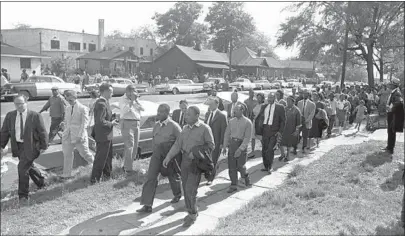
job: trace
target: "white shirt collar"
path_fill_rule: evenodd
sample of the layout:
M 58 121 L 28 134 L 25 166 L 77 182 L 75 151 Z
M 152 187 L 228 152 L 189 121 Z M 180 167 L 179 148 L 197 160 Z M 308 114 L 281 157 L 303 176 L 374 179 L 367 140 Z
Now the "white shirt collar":
M 27 116 L 27 113 L 28 109 L 27 109 L 23 112 L 22 113 L 23 116 Z M 17 113 L 19 116 L 20 113 L 17 109 Z
M 199 127 L 201 126 L 201 122 L 198 120 L 195 124 L 191 126 L 189 124 L 185 125 L 188 126 L 191 130 L 194 126 Z
M 163 126 L 163 124 L 166 125 L 168 124 L 170 118 L 169 117 L 163 121 L 157 121 L 156 124 L 160 124 L 158 125 Z

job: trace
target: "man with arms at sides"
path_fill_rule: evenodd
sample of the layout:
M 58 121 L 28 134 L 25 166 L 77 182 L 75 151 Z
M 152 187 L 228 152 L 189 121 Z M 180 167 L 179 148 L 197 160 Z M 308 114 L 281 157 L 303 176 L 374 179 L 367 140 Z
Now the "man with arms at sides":
M 121 130 L 122 136 L 124 140 L 124 163 L 123 168 L 125 172 L 133 172 L 133 161 L 137 154 L 139 141 L 140 131 L 140 127 L 141 111 L 144 111 L 144 109 L 138 100 L 139 95 L 136 91 L 136 87 L 133 85 L 128 85 L 126 89 L 126 93 L 121 97 L 119 102 L 120 110 L 120 118 Z
M 228 120 L 234 117 L 234 107 L 238 104 L 243 104 L 245 107 L 246 105 L 238 101 L 239 96 L 237 92 L 233 92 L 231 95 L 231 102 L 232 103 L 228 104 L 226 111 L 227 109 L 227 116 Z M 247 115 L 247 109 L 245 109 L 244 114 L 246 117 Z
M 52 87 L 52 95 L 54 95 L 50 97 L 48 101 L 40 111 L 39 113 L 41 113 L 49 109 L 49 114 L 51 117 L 51 123 L 49 133 L 49 143 L 51 143 L 58 132 L 60 124 L 61 124 L 64 119 L 65 111 L 65 107 L 67 103 L 64 98 L 60 93 L 58 88 L 56 87 Z
M 214 98 L 209 98 L 207 102 L 209 107 L 210 112 L 207 114 L 205 122 L 211 128 L 214 139 L 215 144 L 215 148 L 212 153 L 212 158 L 214 165 L 214 169 L 211 175 L 207 180 L 207 185 L 211 185 L 215 177 L 217 168 L 217 163 L 222 149 L 222 145 L 224 141 L 224 136 L 227 125 L 227 119 L 225 114 L 218 110 L 219 100 L 215 96 Z
M 262 152 L 263 162 L 264 168 L 261 170 L 267 172 L 271 175 L 271 170 L 274 158 L 274 152 L 278 147 L 282 137 L 285 126 L 285 110 L 283 106 L 275 102 L 276 96 L 274 92 L 270 92 L 268 95 L 268 104 L 263 106 L 262 107 L 258 117 L 255 124 L 256 128 L 256 133 L 262 136 L 263 143 Z
M 223 102 L 221 98 L 217 96 L 217 91 L 218 90 L 214 89 L 211 91 L 211 95 L 208 97 L 213 97 L 218 99 L 219 103 L 218 105 L 218 109 L 221 111 L 224 111 L 225 108 L 224 107 Z
M 90 164 L 92 164 L 94 159 L 93 155 L 90 151 L 88 145 L 88 137 L 87 128 L 89 121 L 89 109 L 84 105 L 80 103 L 77 99 L 77 94 L 74 90 L 69 90 L 65 93 L 66 95 L 66 99 L 69 105 L 66 109 L 65 121 L 61 125 L 65 128 L 62 137 L 62 149 L 64 157 L 64 162 L 62 178 L 71 178 L 73 164 L 74 158 L 74 148 L 76 148 L 81 156 Z
M 207 125 L 199 121 L 200 111 L 198 107 L 194 106 L 190 106 L 187 110 L 186 117 L 187 124 L 184 128 L 169 152 L 163 162 L 163 166 L 166 167 L 173 157 L 182 152 L 181 176 L 186 208 L 189 214 L 184 219 L 183 227 L 189 227 L 194 223 L 198 215 L 197 203 L 196 199 L 202 171 L 195 166 L 194 156 L 192 150 L 196 146 L 206 146 L 211 152 L 215 146 L 211 128 Z
M 150 159 L 147 180 L 144 184 L 142 192 L 141 201 L 142 208 L 137 210 L 137 212 L 149 213 L 152 212 L 152 207 L 158 183 L 158 176 L 161 171 L 162 163 L 167 154 L 180 134 L 181 130 L 180 126 L 169 117 L 170 111 L 169 105 L 165 104 L 160 104 L 157 113 L 157 121 L 153 129 L 153 137 L 152 141 L 153 153 Z M 170 203 L 177 203 L 181 197 L 181 185 L 180 168 L 181 160 L 178 158 L 172 160 L 167 169 L 169 181 L 174 197 Z
M 186 124 L 185 119 L 186 114 L 188 106 L 188 102 L 185 100 L 181 100 L 179 103 L 179 109 L 174 110 L 172 116 L 172 120 L 176 122 L 183 128 L 184 125 Z
M 94 122 L 95 124 L 93 130 L 92 135 L 96 142 L 96 153 L 91 175 L 90 179 L 91 185 L 99 181 L 100 181 L 102 174 L 106 180 L 107 179 L 110 178 L 112 167 L 112 147 L 113 131 L 113 127 L 118 125 L 120 123 L 116 120 L 112 120 L 112 111 L 110 107 L 109 101 L 113 93 L 113 89 L 111 84 L 104 83 L 99 86 L 100 98 L 96 102 L 94 108 Z
M 256 98 L 255 100 L 255 95 L 253 89 L 250 89 L 249 92 L 249 98 L 244 101 L 244 102 L 247 107 L 247 118 L 250 119 L 250 120 L 252 123 L 255 117 L 254 116 L 253 110 L 258 104 L 258 102 Z M 252 138 L 251 143 L 252 151 L 249 155 L 249 156 L 253 156 L 254 155 L 255 145 L 255 138 L 253 135 Z
M 248 188 L 251 186 L 250 182 L 250 178 L 246 168 L 247 154 L 247 147 L 252 135 L 252 122 L 242 114 L 245 107 L 241 105 L 237 105 L 234 111 L 236 116 L 230 120 L 225 132 L 225 135 L 223 145 L 223 154 L 226 155 L 226 149 L 229 148 L 228 157 L 228 162 L 229 174 L 231 181 L 231 185 L 227 193 L 232 193 L 237 191 L 238 177 L 238 170 L 241 175 L 241 177 L 245 179 L 245 184 Z
M 307 147 L 308 143 L 309 130 L 312 128 L 312 120 L 315 114 L 316 108 L 316 107 L 315 103 L 310 100 L 309 97 L 309 92 L 306 88 L 303 92 L 303 99 L 298 102 L 298 107 L 301 113 L 302 117 L 302 140 L 303 138 L 302 152 L 305 153 L 305 148 L 309 149 L 309 147 Z
M 0 153 L 2 153 L 8 142 L 10 139 L 11 143 L 12 155 L 19 158 L 18 169 L 19 182 L 18 185 L 18 191 L 19 199 L 21 204 L 28 204 L 29 186 L 29 179 L 30 177 L 39 188 L 43 188 L 45 185 L 45 181 L 40 171 L 35 167 L 33 163 L 36 158 L 48 148 L 48 137 L 42 116 L 38 113 L 27 109 L 27 103 L 26 99 L 22 94 L 14 98 L 14 103 L 16 110 L 8 112 L 4 120 L 2 128 L 0 132 L 0 140 L 1 148 Z

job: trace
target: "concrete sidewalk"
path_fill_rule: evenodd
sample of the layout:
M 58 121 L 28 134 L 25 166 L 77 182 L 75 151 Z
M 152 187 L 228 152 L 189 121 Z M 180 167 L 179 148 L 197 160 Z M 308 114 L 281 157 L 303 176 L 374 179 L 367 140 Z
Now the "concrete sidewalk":
M 169 188 L 164 189 L 158 188 L 154 204 L 153 212 L 150 214 L 140 214 L 135 211 L 141 207 L 139 202 L 135 202 L 124 208 L 95 217 L 63 231 L 59 235 L 156 235 L 160 234 L 171 235 L 192 235 L 201 234 L 216 227 L 220 219 L 233 213 L 244 206 L 254 198 L 260 196 L 265 192 L 276 188 L 286 180 L 288 174 L 293 170 L 295 165 L 307 165 L 320 158 L 326 153 L 337 146 L 348 144 L 356 144 L 371 140 L 386 140 L 386 130 L 377 131 L 372 134 L 364 133 L 356 133 L 352 130 L 348 130 L 341 136 L 322 141 L 320 147 L 311 153 L 306 155 L 302 158 L 296 158 L 288 163 L 280 162 L 275 159 L 274 171 L 271 175 L 267 175 L 260 171 L 262 167 L 262 162 L 261 158 L 250 159 L 247 164 L 247 168 L 251 175 L 253 187 L 249 188 L 245 188 L 242 181 L 239 184 L 239 191 L 233 194 L 229 194 L 226 192 L 230 184 L 228 173 L 226 168 L 218 174 L 218 176 L 212 186 L 206 186 L 205 181 L 201 183 L 198 192 L 198 196 L 199 216 L 195 224 L 188 228 L 182 228 L 183 219 L 186 215 L 183 198 L 178 204 L 169 204 L 173 194 Z M 401 145 L 404 139 L 403 134 L 397 136 L 397 144 Z M 228 165 L 225 161 L 220 165 Z

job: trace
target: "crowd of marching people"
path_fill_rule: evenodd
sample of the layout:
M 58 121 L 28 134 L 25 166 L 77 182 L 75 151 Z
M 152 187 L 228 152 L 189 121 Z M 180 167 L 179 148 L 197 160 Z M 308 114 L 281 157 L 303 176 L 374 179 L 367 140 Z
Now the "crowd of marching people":
M 171 112 L 169 105 L 164 103 L 159 105 L 152 136 L 153 150 L 141 198 L 142 209 L 136 210 L 141 213 L 151 213 L 159 175 L 168 176 L 174 198 L 170 202 L 178 203 L 183 193 L 188 214 L 184 221 L 185 228 L 192 225 L 198 216 L 197 199 L 197 190 L 203 174 L 210 186 L 215 179 L 220 154 L 226 155 L 231 183 L 227 193 L 232 193 L 238 190 L 238 171 L 248 187 L 252 184 L 246 165 L 247 159 L 255 155 L 256 142 L 260 142 L 263 165 L 262 171 L 271 175 L 276 151 L 280 150 L 278 161 L 289 162 L 291 155 L 296 155 L 300 144 L 303 154 L 319 146 L 321 138 L 325 135 L 330 138 L 336 122 L 339 134 L 352 123 L 356 124 L 355 128 L 359 130 L 366 116 L 377 106 L 383 106 L 388 113 L 388 145 L 383 149 L 393 154 L 395 143 L 395 133 L 403 130 L 403 100 L 398 80 L 393 80 L 389 85 L 378 90 L 378 99 L 370 95 L 371 91 L 366 87 L 355 86 L 333 89 L 329 86 L 322 86 L 311 89 L 304 88 L 297 91 L 294 87 L 291 95 L 285 96 L 283 89 L 268 93 L 267 97 L 262 93 L 255 94 L 253 90 L 249 91 L 249 98 L 243 102 L 239 102 L 239 95 L 236 91 L 231 94 L 231 103 L 225 106 L 214 90 L 207 100 L 208 110 L 203 121 L 199 120 L 201 110 L 196 106 L 190 106 L 186 100 L 180 100 L 178 109 Z M 62 127 L 62 148 L 64 160 L 62 179 L 72 178 L 73 150 L 77 149 L 79 153 L 92 167 L 90 183 L 95 184 L 101 180 L 108 180 L 111 176 L 113 155 L 112 150 L 113 128 L 120 127 L 124 142 L 123 170 L 128 173 L 133 172 L 133 161 L 137 155 L 140 130 L 141 113 L 144 109 L 138 100 L 139 96 L 134 85 L 129 85 L 119 102 L 120 116 L 113 114 L 110 102 L 113 92 L 112 84 L 102 83 L 98 92 L 92 90 L 90 104 L 83 104 L 78 101 L 76 92 L 68 90 L 61 94 L 57 87 L 52 88 L 53 95 L 39 112 L 27 110 L 27 98 L 20 94 L 14 100 L 16 110 L 7 113 L 1 131 L 1 148 L 4 149 L 10 139 L 13 155 L 19 158 L 18 170 L 19 176 L 18 194 L 21 202 L 28 202 L 29 178 L 41 189 L 45 186 L 44 178 L 39 170 L 33 164 L 34 160 L 48 148 L 49 144 Z M 39 113 L 50 109 L 51 123 L 49 134 L 47 134 L 42 117 Z M 96 152 L 94 156 L 90 151 L 87 143 L 89 134 L 96 142 Z M 247 153 L 249 142 L 252 152 Z

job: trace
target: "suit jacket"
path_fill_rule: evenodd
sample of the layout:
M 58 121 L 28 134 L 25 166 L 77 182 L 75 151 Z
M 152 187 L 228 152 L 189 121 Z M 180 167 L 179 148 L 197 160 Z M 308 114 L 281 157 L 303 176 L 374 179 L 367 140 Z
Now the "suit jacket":
M 276 134 L 276 133 L 280 133 L 281 138 L 282 136 L 284 131 L 286 119 L 285 111 L 284 106 L 280 105 L 281 104 L 274 103 L 275 107 L 273 115 L 274 115 L 272 125 L 271 125 L 269 130 L 265 130 L 264 127 L 265 109 L 271 104 L 268 104 L 262 105 L 261 109 L 258 116 L 255 121 L 255 130 L 257 135 L 270 136 L 272 136 Z
M 89 109 L 78 101 L 76 101 L 76 105 L 75 103 L 72 114 L 72 107 L 71 105 L 67 106 L 65 113 L 65 120 L 64 118 L 65 129 L 62 136 L 62 140 L 64 141 L 68 138 L 70 133 L 70 138 L 72 142 L 76 142 L 76 140 L 81 139 L 86 139 L 88 138 L 87 129 L 86 129 L 89 123 Z
M 232 113 L 232 103 L 228 104 L 228 105 L 226 109 L 227 113 L 227 118 L 229 119 L 233 117 L 231 117 Z M 240 104 L 244 106 L 245 108 L 244 112 L 243 113 L 244 116 L 248 117 L 247 110 L 247 106 L 243 103 L 238 101 L 237 100 L 236 105 Z
M 390 116 L 391 120 L 387 121 L 391 123 L 391 126 L 394 130 L 394 132 L 398 132 L 402 133 L 403 132 L 404 124 L 404 111 L 403 100 L 402 95 L 399 89 L 396 89 L 392 91 L 387 104 L 392 105 L 392 109 L 391 110 L 392 116 Z
M 307 98 L 305 109 L 303 113 L 302 114 L 304 118 L 303 123 L 305 123 L 305 125 L 307 129 L 311 129 L 312 127 L 312 120 L 315 114 L 316 108 L 316 104 L 308 99 Z M 304 104 L 304 100 L 300 100 L 297 105 L 300 111 L 302 112 Z
M 48 135 L 44 123 L 42 116 L 38 113 L 34 111 L 28 110 L 26 120 L 24 124 L 24 133 L 23 137 L 24 141 L 24 151 L 26 156 L 29 160 L 33 160 L 38 158 L 41 149 L 46 150 L 48 147 Z M 15 124 L 17 116 L 17 110 L 8 112 L 4 120 L 2 128 L 0 132 L 0 138 L 1 148 L 4 149 L 10 139 L 11 143 L 12 155 L 15 157 L 19 156 L 19 152 L 16 140 L 15 128 Z
M 225 131 L 228 123 L 226 115 L 218 109 L 215 115 L 212 119 L 209 125 L 207 122 L 211 113 L 212 112 L 207 112 L 205 118 L 205 123 L 210 126 L 211 129 L 213 134 L 215 145 L 215 149 L 219 149 L 219 145 L 223 144 Z
M 185 124 L 186 123 L 184 119 L 183 124 L 180 124 L 180 117 L 181 109 L 176 109 L 175 111 L 174 109 L 172 116 L 172 120 L 176 122 L 183 128 L 183 127 Z M 185 120 L 185 113 L 183 116 Z
M 113 125 L 112 121 L 113 117 L 111 108 L 107 102 L 104 98 L 100 97 L 95 103 L 94 108 L 94 124 L 92 136 L 93 136 L 96 142 L 103 142 L 107 141 L 112 140 L 113 136 Z

